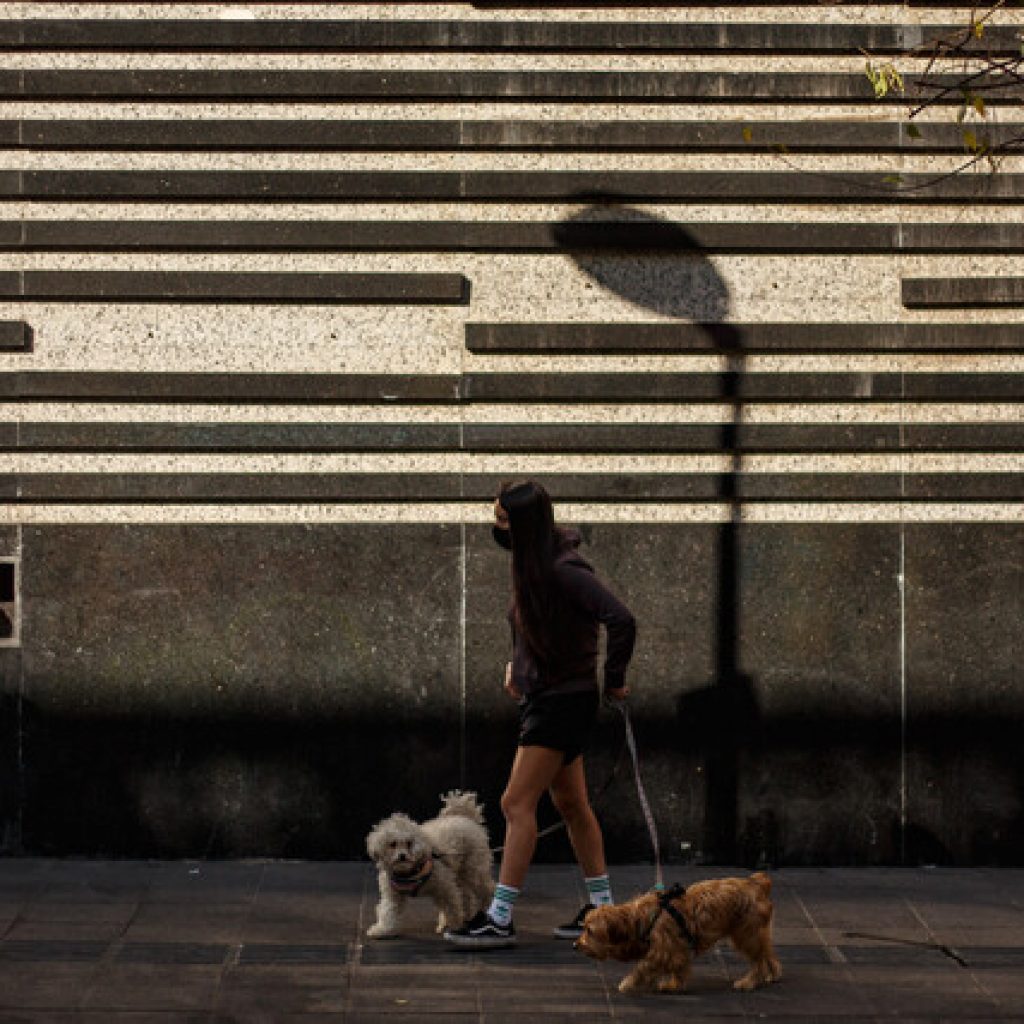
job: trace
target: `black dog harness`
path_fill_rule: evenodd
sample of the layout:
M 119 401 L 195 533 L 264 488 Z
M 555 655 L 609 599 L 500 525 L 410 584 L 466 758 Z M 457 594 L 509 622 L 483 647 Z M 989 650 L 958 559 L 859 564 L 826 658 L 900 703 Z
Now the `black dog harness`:
M 399 876 L 389 872 L 389 880 L 392 890 L 399 894 L 415 897 L 431 877 L 433 870 L 433 860 L 432 856 L 427 856 L 422 863 L 415 868 L 411 874 Z
M 682 898 L 686 892 L 686 887 L 677 883 L 668 890 L 658 894 L 658 908 L 655 912 L 644 934 L 644 940 L 648 940 L 651 933 L 660 915 L 664 913 L 671 917 L 679 929 L 685 942 L 695 951 L 698 947 L 698 942 L 687 924 L 683 915 L 672 904 L 673 900 Z

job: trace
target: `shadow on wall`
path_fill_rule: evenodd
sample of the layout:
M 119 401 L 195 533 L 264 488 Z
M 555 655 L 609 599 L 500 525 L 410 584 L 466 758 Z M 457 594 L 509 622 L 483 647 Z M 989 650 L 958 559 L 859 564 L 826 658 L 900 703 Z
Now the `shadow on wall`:
M 22 715 L 30 768 L 19 783 L 5 751 L 0 826 L 6 841 L 0 853 L 116 857 L 233 857 L 362 858 L 364 837 L 371 826 L 394 807 L 421 819 L 437 813 L 437 795 L 459 776 L 451 742 L 453 720 L 416 715 L 400 722 L 384 722 L 376 714 L 328 721 L 317 715 L 286 720 L 253 714 L 189 719 L 161 716 L 88 716 L 54 714 L 7 696 L 0 703 L 4 717 Z M 1021 722 L 959 717 L 921 721 L 911 760 L 919 772 L 947 772 L 950 780 L 930 807 L 925 781 L 911 779 L 923 821 L 911 821 L 906 828 L 907 863 L 1019 865 L 1024 849 L 1024 816 L 1012 793 L 998 793 L 993 783 L 1012 777 L 1018 758 Z M 760 822 L 743 821 L 735 863 L 751 863 L 766 844 L 773 864 L 859 863 L 865 855 L 852 800 L 828 801 L 850 782 L 848 766 L 892 762 L 899 734 L 887 722 L 826 715 L 771 721 L 763 755 L 769 766 L 801 765 L 799 793 L 779 793 L 776 818 L 770 809 Z M 750 798 L 750 778 L 763 767 L 731 722 L 719 722 L 720 709 L 702 710 L 697 696 L 684 721 L 644 719 L 640 739 L 645 757 L 670 762 L 684 772 L 724 738 L 702 732 L 708 720 L 737 738 L 738 777 Z M 619 863 L 643 860 L 649 853 L 627 765 L 623 764 L 600 812 L 615 810 L 608 802 L 622 802 L 607 828 L 611 854 Z M 972 798 L 990 804 L 977 827 L 960 834 L 954 825 L 942 829 L 953 845 L 946 846 L 932 827 L 945 811 L 957 818 Z M 495 797 L 511 751 L 499 750 L 491 776 Z M 662 839 L 676 836 L 678 823 L 659 813 Z M 501 836 L 498 809 L 489 805 L 491 835 Z M 493 721 L 470 721 L 473 732 L 494 734 Z M 879 835 L 879 849 L 899 849 L 897 836 Z M 899 826 L 893 815 L 877 822 L 880 829 Z M 545 848 L 546 859 L 557 850 L 558 837 Z M 366 765 L 373 764 L 373 785 L 366 785 Z M 8 784 L 24 786 L 23 803 Z M 597 765 L 597 778 L 605 776 L 606 764 Z M 657 807 L 665 794 L 652 792 Z
M 719 474 L 719 497 L 729 513 L 718 534 L 715 631 L 715 677 L 705 689 L 681 693 L 677 702 L 678 724 L 708 738 L 704 753 L 706 780 L 704 852 L 713 862 L 736 862 L 740 752 L 760 745 L 762 715 L 758 704 L 755 681 L 743 674 L 739 666 L 739 556 L 740 504 L 737 497 L 737 476 L 742 467 L 736 436 L 742 413 L 740 382 L 744 368 L 742 332 L 727 322 L 731 292 L 714 265 L 686 229 L 624 203 L 614 193 L 587 193 L 574 198 L 589 205 L 555 227 L 555 240 L 572 255 L 578 267 L 608 291 L 654 314 L 696 322 L 706 330 L 710 344 L 727 358 L 723 400 L 731 406 L 729 418 L 722 424 L 719 450 L 730 459 L 729 471 Z

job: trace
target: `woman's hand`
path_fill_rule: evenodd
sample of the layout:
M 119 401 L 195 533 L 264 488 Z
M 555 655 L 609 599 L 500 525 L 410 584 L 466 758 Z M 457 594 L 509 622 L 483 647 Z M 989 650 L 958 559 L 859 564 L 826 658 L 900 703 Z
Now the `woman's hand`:
M 510 661 L 506 666 L 504 684 L 504 688 L 505 692 L 515 699 L 520 699 L 522 695 L 520 691 L 513 681 L 512 676 L 512 664 Z
M 618 688 L 609 688 L 604 691 L 606 697 L 611 700 L 616 701 L 624 701 L 630 694 L 629 685 Z

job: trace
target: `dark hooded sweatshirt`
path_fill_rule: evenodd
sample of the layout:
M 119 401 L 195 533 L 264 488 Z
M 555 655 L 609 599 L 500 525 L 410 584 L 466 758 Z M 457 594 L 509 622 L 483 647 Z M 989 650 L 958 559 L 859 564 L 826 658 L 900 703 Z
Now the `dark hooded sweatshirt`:
M 513 626 L 512 681 L 524 695 L 532 698 L 543 694 L 584 692 L 598 687 L 597 668 L 600 626 L 605 625 L 607 632 L 607 645 L 604 669 L 604 690 L 624 687 L 624 674 L 633 652 L 636 630 L 635 619 L 629 610 L 597 578 L 592 567 L 576 552 L 581 539 L 575 531 L 562 530 L 563 546 L 554 563 L 555 578 L 563 597 L 563 617 L 553 635 L 555 646 L 547 662 L 540 663 Z

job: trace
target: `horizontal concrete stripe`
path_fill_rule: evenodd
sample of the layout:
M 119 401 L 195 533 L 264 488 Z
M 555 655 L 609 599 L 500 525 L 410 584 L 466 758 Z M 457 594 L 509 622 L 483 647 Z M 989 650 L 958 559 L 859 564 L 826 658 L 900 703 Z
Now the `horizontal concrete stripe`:
M 395 374 L 213 373 L 132 373 L 73 371 L 43 372 L 25 371 L 14 373 L 0 373 L 0 397 L 38 400 L 68 399 L 75 400 L 134 402 L 169 401 L 194 403 L 230 401 L 234 402 L 324 404 L 349 403 L 454 403 L 458 401 L 459 377 L 455 375 Z
M 11 301 L 126 302 L 313 304 L 419 304 L 452 305 L 468 303 L 468 282 L 460 275 L 426 274 L 311 274 L 82 271 L 27 271 L 19 272 L 0 272 L 0 299 Z
M 665 353 L 695 351 L 773 352 L 876 351 L 1024 351 L 1024 324 L 880 323 L 680 323 L 466 323 L 465 346 L 472 352 L 483 354 L 528 354 Z
M 495 153 L 475 152 L 428 153 L 398 152 L 387 153 L 235 152 L 44 152 L 24 150 L 7 155 L 4 169 L 9 172 L 132 172 L 231 174 L 242 173 L 300 173 L 376 175 L 390 173 L 426 175 L 437 173 L 462 174 L 583 173 L 593 175 L 649 173 L 668 174 L 703 172 L 721 173 L 726 162 L 730 173 L 791 171 L 844 181 L 851 174 L 874 173 L 891 195 L 903 177 L 917 175 L 923 180 L 965 174 L 966 155 L 909 153 L 901 155 L 864 153 L 806 153 L 798 155 L 754 151 L 723 154 L 679 151 L 675 153 L 603 152 L 575 153 L 569 152 Z M 1024 153 L 1000 157 L 1000 173 L 1013 174 L 1024 172 Z M 976 166 L 973 177 L 983 177 Z M 604 205 L 613 205 L 614 199 L 607 198 Z
M 0 21 L 0 50 L 137 50 L 151 52 L 256 50 L 273 52 L 432 51 L 643 53 L 715 53 L 720 51 L 794 53 L 900 54 L 934 38 L 948 39 L 965 30 L 962 25 L 895 25 L 796 23 L 731 24 L 632 20 L 587 22 L 545 21 L 311 20 L 260 20 L 101 19 L 31 19 Z M 971 48 L 999 55 L 1015 55 L 1020 48 L 1010 26 L 989 27 L 982 40 L 970 40 Z
M 210 203 L 140 202 L 116 206 L 104 202 L 46 201 L 21 202 L 0 200 L 0 219 L 26 224 L 50 221 L 65 223 L 100 221 L 135 223 L 148 221 L 236 223 L 255 222 L 302 224 L 327 221 L 362 222 L 423 222 L 438 224 L 456 221 L 487 224 L 502 223 L 562 223 L 579 217 L 584 210 L 597 214 L 589 203 L 517 203 L 512 211 L 499 204 L 483 202 L 449 202 L 281 203 L 267 206 L 256 203 Z M 610 219 L 644 218 L 682 224 L 841 224 L 890 223 L 895 215 L 891 204 L 866 202 L 837 205 L 758 204 L 645 202 L 607 205 L 599 212 Z M 1024 224 L 1024 204 L 1015 207 L 959 202 L 946 205 L 899 206 L 898 217 L 900 224 L 956 225 L 965 224 Z
M 0 497 L 11 503 L 72 501 L 219 502 L 447 501 L 492 498 L 502 478 L 492 474 L 362 474 L 325 477 L 319 474 L 78 474 L 19 474 L 0 477 Z M 624 475 L 546 474 L 545 485 L 563 501 L 708 501 L 733 499 L 745 501 L 985 501 L 1011 501 L 1024 499 L 1024 477 L 1020 473 L 980 474 L 854 474 L 821 473 L 755 474 L 751 473 Z
M 73 5 L 57 5 L 48 0 L 14 5 L 16 14 L 26 18 L 55 18 L 67 17 L 122 20 L 130 18 L 258 20 L 264 18 L 287 18 L 291 20 L 329 20 L 338 18 L 338 6 L 310 1 L 299 4 L 267 0 L 242 5 L 226 0 L 198 3 L 187 0 L 146 0 L 142 3 L 77 3 Z M 345 17 L 396 20 L 529 21 L 579 21 L 581 8 L 586 8 L 586 21 L 623 21 L 622 0 L 597 0 L 592 4 L 580 2 L 543 3 L 536 0 L 525 3 L 447 3 L 387 2 L 373 0 L 345 5 Z M 731 22 L 793 20 L 793 9 L 802 9 L 805 21 L 819 20 L 826 23 L 898 22 L 908 7 L 888 0 L 871 0 L 854 8 L 805 0 L 786 6 L 754 0 L 749 3 L 732 3 L 714 6 L 714 17 Z M 629 5 L 630 13 L 659 21 L 708 21 L 708 4 L 659 0 L 644 2 Z M 924 10 L 933 8 L 941 12 L 938 19 L 948 16 L 944 8 L 967 6 L 947 0 L 935 4 L 916 0 L 908 6 Z M 1013 15 L 996 12 L 996 21 Z M 1012 1 L 1007 6 L 1011 11 L 1015 5 Z
M 887 223 L 675 223 L 637 217 L 633 219 L 608 219 L 555 222 L 385 221 L 141 221 L 0 221 L 0 251 L 257 251 L 498 252 L 647 251 L 685 253 L 889 253 L 1024 253 L 1024 223 L 913 224 Z
M 1024 373 L 849 372 L 645 373 L 469 373 L 458 375 L 251 373 L 153 373 L 66 371 L 0 372 L 0 398 L 42 401 L 182 402 L 186 403 L 229 402 L 312 404 L 410 402 L 434 404 L 524 402 L 648 403 L 709 402 L 1012 402 L 1024 400 Z
M 837 100 L 874 105 L 906 105 L 908 99 L 927 98 L 945 104 L 960 104 L 959 76 L 938 74 L 907 78 L 905 91 L 878 98 L 864 74 L 792 73 L 763 73 L 604 71 L 306 71 L 70 70 L 27 69 L 0 71 L 0 99 L 129 99 L 134 101 L 235 99 L 276 100 L 280 101 L 375 98 L 432 102 L 438 100 L 602 100 L 610 102 L 682 102 L 712 99 L 719 103 L 762 101 L 812 103 Z M 989 105 L 1015 102 L 1011 76 L 979 77 L 973 84 Z
M 914 123 L 919 136 L 910 136 L 907 125 L 898 121 L 845 122 L 841 121 L 698 121 L 575 121 L 506 119 L 497 121 L 405 120 L 199 120 L 195 118 L 150 120 L 46 120 L 0 121 L 0 147 L 39 150 L 140 150 L 349 151 L 356 150 L 416 152 L 482 150 L 511 151 L 600 151 L 772 152 L 784 147 L 788 152 L 964 153 L 964 126 L 950 123 Z M 1024 124 L 1005 123 L 971 127 L 994 147 L 1024 136 Z
M 1024 278 L 978 278 L 965 277 L 961 278 L 904 278 L 901 283 L 903 305 L 909 308 L 1024 308 Z
M 137 101 L 95 97 L 72 100 L 18 99 L 5 102 L 2 112 L 6 120 L 113 120 L 144 121 L 174 119 L 186 121 L 300 121 L 305 123 L 388 120 L 418 122 L 457 121 L 502 123 L 508 121 L 596 122 L 609 121 L 741 122 L 862 121 L 877 123 L 906 121 L 906 110 L 894 105 L 869 108 L 851 101 L 814 104 L 755 101 L 720 104 L 712 97 L 697 102 L 656 100 L 617 103 L 582 99 L 544 102 L 542 107 L 528 100 L 438 100 L 425 103 L 414 100 L 359 98 L 344 101 L 324 99 L 289 102 L 237 99 Z M 919 125 L 950 124 L 950 109 L 940 106 L 924 110 L 913 119 Z M 967 123 L 984 124 L 993 122 L 991 117 L 981 121 L 969 113 Z
M 881 202 L 885 200 L 916 204 L 973 201 L 992 203 L 1024 203 L 1024 174 L 938 176 L 927 174 L 903 174 L 897 182 L 888 173 L 859 171 L 842 174 L 763 171 L 619 172 L 526 171 L 394 172 L 375 170 L 357 172 L 275 171 L 92 171 L 0 170 L 0 199 L 98 201 L 165 201 L 318 202 L 435 200 L 559 202 L 656 202 L 660 201 L 820 203 Z
M 550 453 L 773 452 L 1024 452 L 1024 422 L 931 424 L 900 423 L 842 424 L 731 423 L 697 424 L 584 424 L 474 423 L 302 424 L 274 423 L 249 424 L 149 422 L 96 422 L 52 423 L 26 420 L 0 423 L 0 451 L 41 452 L 342 452 L 485 452 Z
M 957 453 L 953 452 L 846 452 L 820 453 L 794 452 L 745 454 L 738 465 L 731 453 L 645 454 L 641 457 L 628 453 L 539 453 L 450 451 L 446 452 L 385 452 L 315 453 L 300 451 L 273 453 L 222 453 L 28 452 L 13 450 L 0 455 L 0 473 L 16 474 L 207 475 L 401 476 L 409 474 L 423 476 L 584 474 L 589 478 L 643 474 L 650 476 L 715 475 L 741 470 L 753 474 L 841 474 L 865 476 L 875 474 L 1007 474 L 1024 470 L 1024 452 Z
M 745 373 L 665 373 L 653 375 L 608 374 L 474 373 L 464 374 L 462 392 L 467 401 L 545 401 L 549 402 L 596 401 L 650 402 L 655 401 L 845 401 L 859 399 L 866 401 L 891 401 L 899 399 L 915 401 L 1017 401 L 1024 397 L 1024 376 L 1011 374 L 899 373 Z
M 606 54 L 562 51 L 557 53 L 475 52 L 430 52 L 368 51 L 307 54 L 254 51 L 166 53 L 138 51 L 36 51 L 6 53 L 3 66 L 21 71 L 104 72 L 287 72 L 346 73 L 352 72 L 459 73 L 660 73 L 704 72 L 714 74 L 781 72 L 859 74 L 865 71 L 865 56 L 836 54 L 751 54 L 722 52 L 715 54 L 624 54 L 611 57 Z M 928 60 L 910 55 L 899 60 L 905 77 L 954 69 L 960 65 L 939 63 L 928 69 Z
M 512 0 L 474 0 L 474 7 L 490 12 L 535 11 L 538 7 L 552 11 L 559 10 L 569 11 L 580 8 L 595 9 L 607 8 L 614 9 L 623 7 L 620 0 L 559 0 L 516 2 Z M 968 8 L 963 0 L 906 0 L 906 6 L 912 8 Z M 772 0 L 727 0 L 721 7 L 756 8 L 763 6 L 779 6 Z M 680 6 L 672 0 L 641 0 L 644 7 L 653 9 Z M 791 7 L 822 7 L 820 0 L 794 0 L 785 5 L 784 10 Z M 888 0 L 864 0 L 857 5 L 858 10 L 878 6 L 890 6 Z M 708 0 L 682 0 L 682 6 L 704 8 Z M 1024 0 L 1009 0 L 1001 6 L 1009 9 L 1024 6 Z
M 26 352 L 31 350 L 33 334 L 31 326 L 23 321 L 0 321 L 0 353 Z
M 996 430 L 1015 429 L 1024 418 L 1022 406 L 1012 403 L 898 403 L 844 404 L 811 402 L 799 404 L 745 404 L 738 409 L 729 404 L 575 404 L 558 407 L 531 403 L 451 406 L 411 405 L 370 405 L 194 404 L 24 401 L 0 404 L 0 423 L 55 425 L 65 429 L 71 425 L 154 424 L 175 428 L 199 425 L 330 427 L 376 426 L 405 429 L 510 426 L 513 430 L 521 426 L 560 428 L 616 425 L 620 429 L 680 427 L 687 431 L 698 427 L 720 429 L 735 422 L 752 425 L 826 427 L 888 425 L 921 425 L 938 431 L 948 427 L 965 434 L 994 424 Z
M 303 525 L 313 523 L 357 523 L 387 526 L 398 523 L 487 523 L 493 521 L 493 501 L 478 502 L 286 504 L 252 503 L 241 504 L 77 503 L 48 504 L 42 503 L 0 504 L 0 525 L 112 524 L 129 525 L 196 524 L 200 525 L 247 524 Z M 1024 522 L 1024 503 L 879 502 L 721 503 L 616 503 L 600 504 L 557 502 L 555 512 L 560 521 L 580 524 L 647 523 L 763 523 L 936 522 L 945 523 Z

